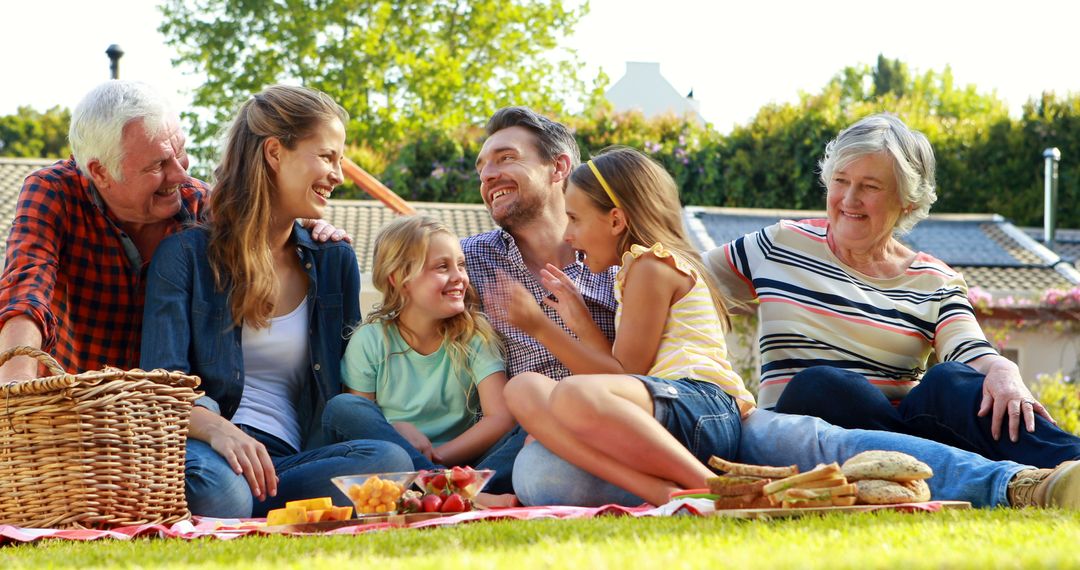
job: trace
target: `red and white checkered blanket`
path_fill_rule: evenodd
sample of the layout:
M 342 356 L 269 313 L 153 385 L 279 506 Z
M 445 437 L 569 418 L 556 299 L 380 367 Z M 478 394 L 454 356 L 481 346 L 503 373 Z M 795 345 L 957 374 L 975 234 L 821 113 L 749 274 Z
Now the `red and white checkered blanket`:
M 22 528 L 9 525 L 0 525 L 0 544 L 32 542 L 44 539 L 58 539 L 83 541 L 110 538 L 123 540 L 140 537 L 195 539 L 209 537 L 227 540 L 243 536 L 268 534 L 313 535 L 359 534 L 400 527 L 385 522 L 367 523 L 357 519 L 357 524 L 317 532 L 269 530 L 260 525 L 262 519 L 218 519 L 203 517 L 194 518 L 169 525 L 155 524 L 120 527 L 111 530 Z M 448 525 L 481 520 L 527 520 L 549 518 L 566 519 L 589 518 L 604 515 L 640 517 L 682 515 L 700 516 L 714 513 L 711 501 L 703 499 L 686 499 L 671 502 L 660 507 L 626 507 L 611 505 L 595 508 L 561 506 L 539 507 L 523 507 L 480 510 L 406 524 L 406 528 L 421 528 Z M 938 511 L 943 507 L 939 501 L 880 507 L 909 511 Z

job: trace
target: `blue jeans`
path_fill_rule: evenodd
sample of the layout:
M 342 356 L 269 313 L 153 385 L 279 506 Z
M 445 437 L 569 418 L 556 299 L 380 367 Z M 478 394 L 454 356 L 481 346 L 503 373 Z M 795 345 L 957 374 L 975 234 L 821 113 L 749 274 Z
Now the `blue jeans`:
M 335 440 L 373 440 L 389 442 L 398 445 L 407 452 L 412 462 L 412 470 L 444 468 L 435 464 L 401 436 L 387 420 L 378 405 L 369 399 L 353 394 L 339 394 L 328 402 L 323 413 L 323 429 Z M 484 492 L 500 494 L 513 492 L 511 475 L 515 458 L 523 445 L 526 435 L 519 426 L 506 434 L 477 460 L 475 467 L 479 469 L 493 469 L 495 474 L 485 487 Z
M 260 502 L 254 497 L 245 477 L 235 473 L 224 458 L 205 442 L 189 438 L 186 445 L 185 480 L 186 494 L 189 510 L 196 515 L 224 518 L 263 517 L 269 510 L 281 507 L 288 501 L 327 496 L 332 497 L 335 505 L 348 506 L 352 504 L 331 481 L 332 477 L 365 473 L 408 471 L 412 469 L 408 456 L 399 446 L 380 441 L 346 441 L 298 453 L 278 438 L 252 428 L 241 427 L 250 435 L 265 445 L 273 463 L 279 480 L 277 495 Z
M 667 380 L 635 375 L 643 383 L 652 397 L 655 419 L 700 461 L 705 462 L 713 455 L 732 457 L 737 452 L 741 431 L 739 411 L 734 399 L 712 383 L 689 380 Z M 640 505 L 644 500 L 563 460 L 538 443 L 532 443 L 521 450 L 514 465 L 513 482 L 519 501 L 525 505 L 552 505 L 600 506 L 605 504 Z
M 1054 467 L 1064 461 L 1080 459 L 1080 438 L 1062 430 L 1041 416 L 1035 415 L 1035 432 L 1028 432 L 1022 425 L 1017 443 L 1009 440 L 1005 426 L 998 441 L 990 436 L 991 416 L 977 417 L 981 400 L 984 375 L 969 366 L 955 362 L 944 362 L 932 367 L 896 408 L 860 374 L 839 368 L 819 366 L 803 370 L 790 380 L 773 411 L 816 416 L 840 427 L 891 431 L 918 436 L 979 454 L 993 460 L 1009 460 L 1044 468 Z
M 935 475 L 926 481 L 935 500 L 965 500 L 977 507 L 1007 505 L 1007 484 L 1017 472 L 1030 467 L 1007 461 L 991 461 L 979 455 L 920 438 L 883 431 L 850 430 L 833 426 L 816 417 L 782 414 L 758 408 L 743 421 L 737 461 L 762 465 L 797 465 L 804 472 L 820 463 L 841 462 L 862 451 L 877 449 L 902 451 L 921 459 L 933 469 Z M 515 483 L 525 504 L 564 504 L 586 506 L 613 504 L 632 506 L 642 504 L 642 500 L 611 484 L 599 479 L 532 444 L 522 451 L 515 466 Z M 553 473 L 553 478 L 549 484 L 541 477 L 525 477 L 531 473 Z M 518 470 L 529 485 L 518 484 Z

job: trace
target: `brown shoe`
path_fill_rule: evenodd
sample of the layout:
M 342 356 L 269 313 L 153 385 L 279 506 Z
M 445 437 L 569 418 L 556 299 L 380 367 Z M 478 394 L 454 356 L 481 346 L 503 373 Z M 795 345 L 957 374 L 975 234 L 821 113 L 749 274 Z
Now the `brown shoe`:
M 1080 461 L 1067 461 L 1059 465 L 1054 469 L 1031 469 L 1019 472 L 1008 484 L 1007 495 L 1010 505 L 1017 508 L 1028 507 L 1053 507 L 1069 509 L 1080 509 Z

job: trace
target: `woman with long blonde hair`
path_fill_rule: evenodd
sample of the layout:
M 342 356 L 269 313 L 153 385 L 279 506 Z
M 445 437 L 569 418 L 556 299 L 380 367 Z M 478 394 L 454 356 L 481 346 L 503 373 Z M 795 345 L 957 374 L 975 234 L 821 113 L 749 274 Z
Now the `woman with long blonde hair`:
M 221 162 L 216 170 L 208 223 L 163 240 L 148 270 L 141 367 L 185 371 L 200 376 L 205 396 L 198 400 L 191 416 L 186 465 L 186 496 L 193 514 L 223 517 L 261 516 L 289 500 L 332 495 L 338 505 L 352 504 L 330 483 L 331 476 L 410 469 L 412 465 L 402 448 L 382 441 L 330 441 L 320 425 L 326 401 L 342 392 L 339 364 L 347 331 L 359 321 L 359 270 L 352 248 L 343 242 L 316 243 L 296 218 L 320 218 L 333 188 L 340 183 L 347 114 L 324 93 L 301 87 L 271 86 L 243 103 L 228 133 Z

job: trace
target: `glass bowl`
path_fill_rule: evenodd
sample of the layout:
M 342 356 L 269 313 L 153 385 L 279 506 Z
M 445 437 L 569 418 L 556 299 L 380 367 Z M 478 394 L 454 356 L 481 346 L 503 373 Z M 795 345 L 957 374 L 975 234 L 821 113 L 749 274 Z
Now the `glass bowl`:
M 474 499 L 483 489 L 496 472 L 494 470 L 486 469 L 459 468 L 455 467 L 450 469 L 439 469 L 419 472 L 416 482 L 425 493 L 439 493 L 445 489 L 452 493 L 456 492 L 466 499 Z
M 409 489 L 421 472 L 404 472 L 376 473 L 334 477 L 330 480 L 341 490 L 343 494 L 353 502 L 357 517 L 363 516 L 395 514 L 398 509 L 398 500 L 404 492 Z

